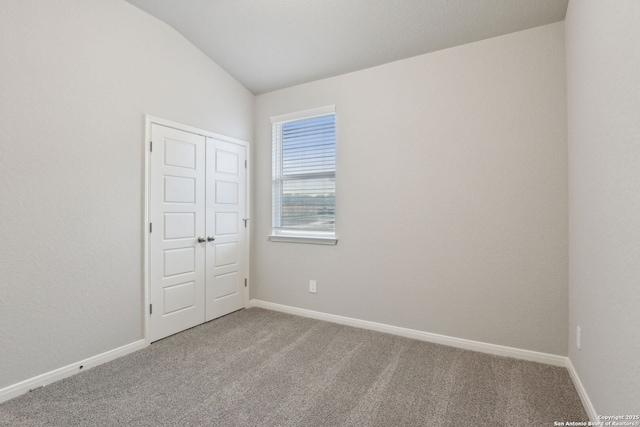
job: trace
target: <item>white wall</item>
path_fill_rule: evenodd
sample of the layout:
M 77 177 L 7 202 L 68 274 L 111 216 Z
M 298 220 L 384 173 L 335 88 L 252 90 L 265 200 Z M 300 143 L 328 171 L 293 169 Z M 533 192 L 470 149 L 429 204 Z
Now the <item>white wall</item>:
M 253 95 L 169 27 L 121 0 L 0 0 L 0 192 L 0 270 L 0 388 L 143 338 L 142 272 L 144 133 L 144 113 L 150 114 L 249 141 L 253 132 Z
M 329 313 L 462 338 L 561 355 L 567 354 L 567 182 L 566 109 L 563 23 L 557 23 L 258 96 L 256 100 L 252 279 L 251 298 Z M 270 116 L 327 105 L 337 104 L 337 230 L 339 241 L 336 247 L 267 242 L 271 221 L 271 143 Z M 318 294 L 308 293 L 308 279 L 317 279 Z
M 569 356 L 587 391 L 596 411 L 601 415 L 640 414 L 640 24 L 640 2 L 633 0 L 621 0 L 610 2 L 571 0 L 566 18 L 568 99 L 570 265 L 569 274 L 570 314 L 569 325 L 570 335 Z M 582 351 L 575 346 L 576 326 L 582 327 Z

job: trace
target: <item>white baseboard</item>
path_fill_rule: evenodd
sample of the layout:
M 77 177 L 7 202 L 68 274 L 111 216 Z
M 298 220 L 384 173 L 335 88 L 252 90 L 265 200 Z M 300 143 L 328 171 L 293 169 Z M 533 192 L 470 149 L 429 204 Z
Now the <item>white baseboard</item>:
M 566 367 L 572 380 L 587 414 L 591 422 L 599 422 L 598 415 L 577 373 L 570 359 L 566 357 Z
M 45 386 L 59 380 L 69 377 L 78 373 L 128 354 L 144 348 L 148 345 L 144 339 L 126 345 L 60 368 L 54 370 L 23 381 L 13 385 L 0 389 L 0 403 L 21 395 L 33 389 Z
M 247 308 L 256 307 L 361 328 L 405 337 L 494 355 L 510 357 L 557 366 L 562 366 L 567 369 L 581 400 L 587 414 L 592 422 L 598 421 L 598 415 L 570 359 L 567 357 L 509 347 L 431 333 L 352 318 L 314 311 L 255 299 L 250 299 Z M 83 371 L 139 350 L 147 346 L 147 341 L 143 339 L 132 343 L 34 377 L 13 385 L 0 389 L 0 403 L 4 402 L 27 392 L 81 372 L 80 367 Z
M 290 306 L 252 299 L 247 307 L 257 307 L 320 320 L 386 333 L 394 334 L 405 337 L 489 354 L 514 358 L 562 367 L 566 368 L 576 389 L 590 421 L 595 422 L 599 421 L 597 413 L 571 361 L 568 357 L 497 345 L 420 331 L 352 318 L 324 313 Z
M 414 339 L 495 355 L 509 357 L 546 364 L 565 367 L 567 357 L 521 349 L 464 339 L 431 333 L 352 318 L 335 315 L 273 303 L 260 300 L 253 299 L 249 301 L 249 307 L 257 307 L 301 316 L 380 332 L 392 334 Z
M 257 307 L 320 320 L 386 333 L 393 334 L 409 338 L 471 350 L 494 355 L 503 356 L 563 367 L 567 369 L 571 379 L 576 389 L 590 421 L 595 422 L 599 421 L 597 413 L 571 361 L 568 357 L 497 345 L 420 331 L 352 318 L 325 313 L 253 299 L 249 303 L 248 307 Z

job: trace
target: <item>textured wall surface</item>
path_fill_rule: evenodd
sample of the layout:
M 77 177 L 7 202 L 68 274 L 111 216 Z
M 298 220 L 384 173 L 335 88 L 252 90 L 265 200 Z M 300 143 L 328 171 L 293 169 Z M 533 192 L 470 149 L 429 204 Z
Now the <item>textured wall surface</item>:
M 256 100 L 253 225 L 252 298 L 423 331 L 561 355 L 567 355 L 567 187 L 566 103 L 563 23 L 557 23 L 258 96 Z M 271 141 L 270 116 L 328 105 L 337 105 L 337 233 L 340 241 L 336 247 L 267 242 L 271 224 Z M 317 279 L 318 294 L 308 293 L 308 280 Z
M 569 356 L 583 383 L 597 412 L 602 415 L 640 414 L 640 43 L 640 3 L 634 0 L 622 0 L 614 2 L 596 2 L 571 0 L 566 21 L 566 37 L 568 106 L 570 262 L 569 275 L 570 312 L 569 327 L 570 335 Z M 577 326 L 581 326 L 581 350 L 577 350 L 575 333 Z
M 143 285 L 142 266 L 144 154 L 144 114 L 150 114 L 249 141 L 252 135 L 254 96 L 172 29 L 122 0 L 64 0 L 56 1 L 23 0 L 1 2 L 0 23 L 0 145 L 0 237 L 0 388 L 141 339 L 143 335 Z

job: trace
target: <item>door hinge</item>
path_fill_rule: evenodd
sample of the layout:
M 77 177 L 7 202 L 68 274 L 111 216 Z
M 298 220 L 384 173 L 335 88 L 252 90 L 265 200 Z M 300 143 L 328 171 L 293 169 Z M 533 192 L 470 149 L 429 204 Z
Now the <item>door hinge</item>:
M 152 233 L 152 223 L 149 223 L 149 233 Z
M 150 141 L 150 152 L 154 151 L 153 150 L 153 143 L 154 142 Z
M 244 282 L 244 286 L 247 287 L 247 280 L 245 277 Z
M 247 224 L 249 220 L 250 219 L 247 218 L 243 219 L 244 223 L 244 227 L 247 228 Z
M 247 161 L 246 159 L 244 163 L 245 165 L 245 170 L 247 167 Z
M 152 314 L 152 304 L 150 304 L 150 309 L 149 314 Z

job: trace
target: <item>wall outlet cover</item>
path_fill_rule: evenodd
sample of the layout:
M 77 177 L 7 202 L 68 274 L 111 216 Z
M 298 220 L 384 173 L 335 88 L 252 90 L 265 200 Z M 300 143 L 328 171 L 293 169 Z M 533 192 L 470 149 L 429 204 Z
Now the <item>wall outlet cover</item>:
M 576 329 L 576 346 L 578 350 L 581 350 L 581 329 L 578 325 Z

